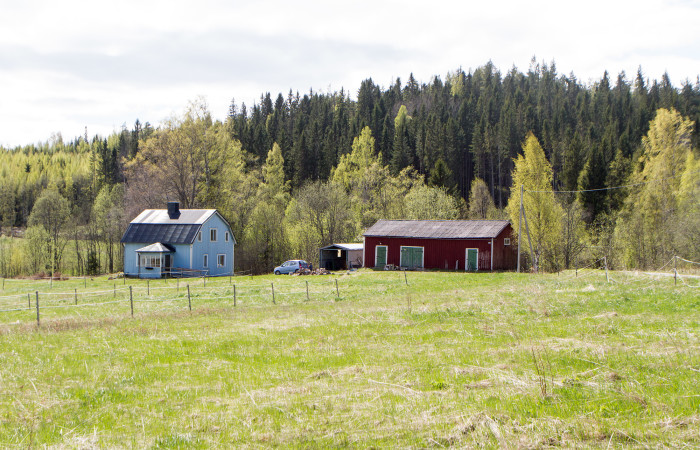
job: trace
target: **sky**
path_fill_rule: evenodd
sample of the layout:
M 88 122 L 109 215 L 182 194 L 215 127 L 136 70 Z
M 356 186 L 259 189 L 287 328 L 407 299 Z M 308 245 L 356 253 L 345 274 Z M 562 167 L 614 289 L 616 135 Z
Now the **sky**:
M 204 97 L 214 118 L 224 120 L 232 100 L 252 106 L 267 91 L 275 98 L 279 92 L 335 92 L 342 88 L 354 98 L 362 80 L 370 78 L 385 89 L 399 77 L 405 82 L 411 73 L 421 84 L 458 69 L 473 70 L 490 61 L 504 73 L 513 67 L 526 72 L 533 57 L 540 63 L 555 63 L 559 75 L 573 74 L 586 85 L 599 80 L 606 69 L 614 80 L 622 70 L 632 82 L 640 65 L 646 78 L 659 80 L 666 71 L 677 88 L 686 80 L 696 83 L 700 70 L 700 0 L 640 0 L 571 2 L 534 0 L 469 1 L 357 0 L 352 2 L 304 0 L 230 0 L 166 1 L 0 0 L 0 146 L 11 147 L 47 141 L 60 133 L 66 141 L 85 134 L 106 136 L 126 126 L 131 129 L 136 119 L 156 126 L 171 116 L 182 115 L 190 101 Z

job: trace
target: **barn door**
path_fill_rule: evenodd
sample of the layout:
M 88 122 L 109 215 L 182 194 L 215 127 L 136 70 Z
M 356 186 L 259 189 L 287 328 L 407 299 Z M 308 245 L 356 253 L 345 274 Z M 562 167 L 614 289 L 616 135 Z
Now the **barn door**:
M 402 246 L 401 249 L 401 257 L 400 266 L 411 269 L 423 267 L 423 247 L 414 247 Z
M 375 267 L 382 267 L 382 268 L 386 265 L 387 261 L 387 246 L 376 246 L 375 255 Z
M 478 271 L 478 249 L 470 248 L 466 249 L 465 260 L 465 271 Z

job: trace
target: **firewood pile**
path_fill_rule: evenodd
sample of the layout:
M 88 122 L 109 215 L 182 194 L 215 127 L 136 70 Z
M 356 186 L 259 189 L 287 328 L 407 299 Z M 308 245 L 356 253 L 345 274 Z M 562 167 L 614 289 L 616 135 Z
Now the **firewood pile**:
M 324 268 L 318 268 L 313 270 L 305 269 L 301 269 L 296 273 L 292 274 L 297 276 L 306 275 L 329 275 L 330 273 L 329 271 Z

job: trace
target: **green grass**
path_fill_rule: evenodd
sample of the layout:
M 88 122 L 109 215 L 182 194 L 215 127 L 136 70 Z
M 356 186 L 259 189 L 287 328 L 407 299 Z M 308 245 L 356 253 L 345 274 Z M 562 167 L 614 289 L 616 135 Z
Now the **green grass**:
M 614 283 L 606 283 L 603 273 L 547 275 L 414 272 L 404 273 L 361 271 L 329 277 L 248 277 L 190 280 L 192 311 L 188 307 L 186 281 L 150 281 L 150 295 L 145 281 L 95 279 L 54 282 L 6 281 L 0 300 L 0 313 L 0 446 L 200 448 L 240 446 L 251 447 L 497 447 L 700 446 L 700 289 L 674 285 L 672 280 L 613 273 Z M 41 326 L 36 327 L 35 292 L 39 290 Z M 133 291 L 135 316 L 130 316 L 129 285 Z M 32 309 L 27 308 L 27 292 L 32 297 Z M 79 307 L 72 306 L 77 288 Z

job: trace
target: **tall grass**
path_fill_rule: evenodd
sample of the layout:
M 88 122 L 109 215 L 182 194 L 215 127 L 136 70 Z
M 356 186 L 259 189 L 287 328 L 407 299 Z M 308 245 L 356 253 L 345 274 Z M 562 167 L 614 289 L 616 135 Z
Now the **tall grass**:
M 615 272 L 616 283 L 606 283 L 604 273 L 589 276 L 412 272 L 405 279 L 402 273 L 362 271 L 330 277 L 237 277 L 190 281 L 190 312 L 185 281 L 157 281 L 76 279 L 60 282 L 6 282 L 0 309 L 29 293 L 40 291 L 41 325 L 37 327 L 34 308 L 0 313 L 0 446 L 13 446 L 197 448 L 239 446 L 329 447 L 558 446 L 700 446 L 700 343 L 700 292 L 687 286 L 674 286 L 672 279 L 656 280 Z M 135 316 L 130 317 L 129 285 L 134 299 Z M 94 306 L 70 306 L 77 289 L 80 304 Z M 276 292 L 272 304 L 271 282 Z

